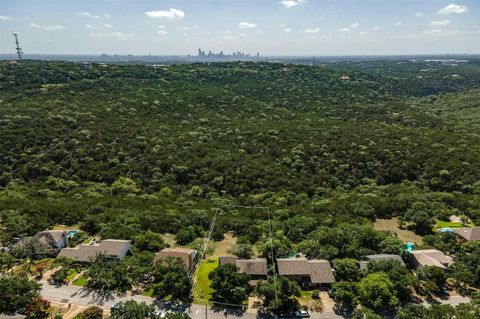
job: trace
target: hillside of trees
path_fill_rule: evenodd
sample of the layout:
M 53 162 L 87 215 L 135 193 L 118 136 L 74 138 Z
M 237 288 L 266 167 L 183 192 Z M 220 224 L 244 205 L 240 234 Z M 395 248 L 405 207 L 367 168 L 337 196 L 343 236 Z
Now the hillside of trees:
M 268 206 L 277 211 L 278 230 L 295 218 L 306 217 L 312 232 L 318 227 L 332 227 L 346 222 L 368 224 L 377 217 L 402 216 L 414 223 L 419 219 L 445 218 L 446 213 L 465 214 L 475 222 L 480 223 L 480 137 L 478 133 L 480 70 L 477 61 L 453 65 L 431 62 L 350 62 L 310 66 L 258 63 L 226 63 L 177 65 L 157 67 L 142 65 L 94 65 L 90 70 L 73 63 L 26 61 L 17 65 L 2 64 L 0 70 L 0 213 L 3 229 L 1 241 L 7 243 L 14 237 L 31 234 L 55 224 L 81 224 L 89 232 L 124 229 L 125 233 L 118 236 L 127 238 L 138 232 L 176 233 L 191 226 L 199 236 L 206 228 L 215 207 L 231 204 Z M 219 220 L 218 233 L 232 230 L 255 241 L 261 237 L 265 212 L 225 208 Z M 125 228 L 114 227 L 112 223 L 122 224 Z

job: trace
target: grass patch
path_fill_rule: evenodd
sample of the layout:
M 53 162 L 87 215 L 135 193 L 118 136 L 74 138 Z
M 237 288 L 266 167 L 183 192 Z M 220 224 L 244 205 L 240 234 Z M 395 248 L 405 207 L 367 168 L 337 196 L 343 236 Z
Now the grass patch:
M 150 287 L 145 290 L 144 291 L 142 294 L 143 296 L 152 297 L 153 293 L 153 289 L 154 288 Z
M 312 297 L 312 291 L 310 290 L 307 291 L 303 290 L 301 292 L 301 298 L 307 299 L 311 299 Z
M 208 278 L 209 273 L 218 267 L 218 258 L 216 257 L 214 258 L 208 259 L 201 262 L 197 269 L 195 273 L 195 286 L 193 290 L 193 295 L 197 302 L 203 298 L 203 295 L 209 301 L 214 290 L 210 288 L 210 281 Z M 200 290 L 202 293 L 201 295 Z
M 87 278 L 86 278 L 82 276 L 80 277 L 74 281 L 73 282 L 72 284 L 76 286 L 80 286 L 82 287 L 86 285 L 87 283 Z
M 442 221 L 438 220 L 440 221 L 437 221 L 436 226 L 437 230 L 439 228 L 459 228 L 463 227 L 462 223 L 458 222 Z
M 75 268 L 70 268 L 68 269 L 68 273 L 66 279 L 66 280 L 70 282 L 78 273 Z

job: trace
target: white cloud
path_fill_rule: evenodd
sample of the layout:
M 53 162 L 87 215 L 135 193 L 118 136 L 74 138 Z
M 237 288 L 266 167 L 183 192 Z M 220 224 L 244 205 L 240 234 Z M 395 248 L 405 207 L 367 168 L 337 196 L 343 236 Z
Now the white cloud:
M 182 26 L 177 29 L 181 30 L 186 31 L 188 30 L 191 30 L 191 28 L 187 26 Z
M 401 26 L 404 24 L 400 21 L 399 21 L 395 23 L 395 26 Z
M 423 17 L 424 16 L 423 12 L 417 12 L 413 15 L 416 17 Z
M 343 28 L 338 29 L 339 32 L 349 32 L 349 28 L 345 27 Z
M 104 26 L 107 28 L 113 28 L 114 26 L 110 24 L 105 24 Z
M 366 32 L 360 32 L 358 33 L 361 37 L 362 36 L 366 35 Z
M 159 25 L 158 28 L 161 29 L 166 29 L 166 26 L 162 25 Z
M 303 32 L 308 33 L 315 33 L 320 32 L 320 28 L 308 28 Z
M 0 21 L 13 20 L 14 20 L 14 18 L 10 16 L 0 15 Z
M 381 29 L 380 28 L 379 26 L 375 26 L 374 25 L 373 30 L 377 31 Z
M 438 29 L 433 29 L 435 30 L 428 30 L 422 32 L 425 34 L 438 34 L 442 33 L 442 30 Z
M 450 20 L 448 19 L 444 19 L 446 20 L 442 20 L 432 21 L 430 24 L 430 25 L 435 26 L 444 26 L 450 24 Z
M 168 32 L 164 30 L 160 30 L 156 33 L 160 35 L 167 35 L 168 33 Z
M 285 7 L 288 8 L 290 8 L 303 4 L 307 2 L 307 0 L 281 0 L 279 3 Z
M 33 28 L 49 31 L 53 31 L 60 30 L 64 29 L 64 27 L 60 25 L 49 25 L 47 26 L 39 25 L 35 23 L 30 23 L 29 26 Z
M 352 24 L 351 23 L 350 28 L 354 29 L 358 27 L 359 26 L 359 22 L 356 22 Z
M 176 21 L 181 20 L 185 17 L 185 13 L 181 10 L 173 8 L 171 8 L 167 11 L 150 11 L 144 12 L 148 17 L 153 18 L 164 18 L 171 21 Z
M 90 24 L 87 24 L 86 23 L 85 28 L 91 28 L 94 27 Z
M 77 12 L 76 15 L 88 17 L 91 17 L 92 15 L 91 13 L 87 12 Z
M 111 15 L 109 14 L 104 14 L 104 17 L 108 19 L 112 18 L 111 17 Z
M 243 29 L 250 28 L 255 28 L 258 26 L 254 23 L 244 22 L 242 22 L 238 24 L 239 28 Z
M 99 38 L 107 38 L 109 37 L 114 38 L 119 40 L 123 40 L 134 36 L 135 35 L 130 33 L 126 34 L 121 32 L 101 32 L 97 33 L 91 34 L 92 37 Z
M 237 40 L 238 38 L 238 36 L 230 35 L 232 34 L 228 34 L 224 36 L 222 36 L 222 39 L 228 41 Z
M 94 16 L 93 17 L 93 18 L 98 19 L 102 19 L 101 16 L 96 15 Z
M 445 15 L 450 14 L 460 14 L 468 12 L 469 10 L 466 6 L 462 5 L 450 4 L 445 7 L 437 11 L 437 14 Z
M 287 27 L 288 28 L 284 28 L 283 31 L 286 32 L 290 32 L 293 30 L 291 29 Z

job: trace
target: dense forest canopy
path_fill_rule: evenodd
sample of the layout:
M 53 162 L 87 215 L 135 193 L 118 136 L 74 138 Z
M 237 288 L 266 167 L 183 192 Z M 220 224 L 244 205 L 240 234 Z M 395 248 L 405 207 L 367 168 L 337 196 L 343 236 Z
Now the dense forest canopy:
M 0 239 L 7 244 L 14 237 L 30 234 L 55 224 L 80 224 L 86 231 L 116 238 L 132 238 L 139 232 L 154 231 L 160 233 L 189 232 L 195 239 L 205 230 L 216 207 L 223 209 L 215 232 L 233 231 L 250 238 L 252 244 L 260 239 L 266 217 L 265 211 L 228 208 L 230 204 L 269 206 L 275 212 L 275 230 L 290 229 L 284 235 L 308 251 L 308 241 L 321 235 L 322 227 L 341 226 L 345 223 L 369 224 L 374 218 L 398 215 L 414 224 L 456 213 L 464 214 L 480 223 L 480 61 L 457 63 L 401 61 L 343 62 L 309 66 L 251 62 L 173 65 L 167 66 L 96 64 L 87 69 L 76 63 L 25 61 L 18 64 L 1 63 L 0 71 L 0 221 L 4 230 Z M 338 246 L 338 253 L 311 251 L 314 256 L 353 257 Z M 378 238 L 365 252 L 376 252 L 383 238 Z

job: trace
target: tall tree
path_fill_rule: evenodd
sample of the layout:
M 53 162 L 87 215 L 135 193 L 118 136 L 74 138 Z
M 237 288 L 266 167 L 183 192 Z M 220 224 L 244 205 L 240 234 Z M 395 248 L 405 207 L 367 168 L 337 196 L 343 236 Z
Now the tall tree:
M 247 297 L 247 293 L 249 286 L 249 275 L 238 273 L 236 265 L 230 264 L 225 264 L 218 267 L 209 273 L 208 277 L 211 282 L 210 287 L 215 290 L 212 295 L 212 300 L 234 304 L 241 304 Z

